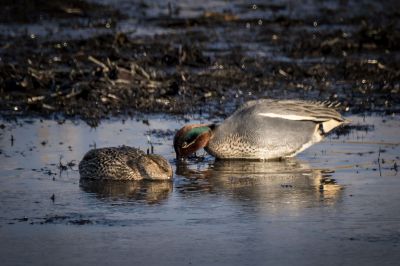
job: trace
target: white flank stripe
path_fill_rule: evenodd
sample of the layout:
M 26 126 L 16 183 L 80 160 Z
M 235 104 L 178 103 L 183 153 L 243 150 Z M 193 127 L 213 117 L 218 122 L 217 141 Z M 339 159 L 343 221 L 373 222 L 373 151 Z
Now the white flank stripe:
M 324 132 L 326 133 L 330 132 L 330 131 L 343 123 L 344 122 L 340 122 L 332 119 L 328 121 L 322 123 Z
M 271 113 L 258 113 L 258 115 L 263 116 L 275 118 L 278 118 L 290 120 L 298 120 L 296 121 L 303 120 L 309 120 L 314 121 L 319 120 L 315 117 L 309 116 L 291 115 L 287 115 Z

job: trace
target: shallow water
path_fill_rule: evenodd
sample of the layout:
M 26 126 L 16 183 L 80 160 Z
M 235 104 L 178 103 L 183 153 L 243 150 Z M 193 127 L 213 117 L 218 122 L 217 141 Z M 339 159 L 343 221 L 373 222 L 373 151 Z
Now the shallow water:
M 173 132 L 186 122 L 166 117 L 144 116 L 139 119 L 116 119 L 105 121 L 94 130 L 82 122 L 27 119 L 16 122 L 0 121 L 0 253 L 3 265 L 50 264 L 65 265 L 86 264 L 106 265 L 110 263 L 128 265 L 241 265 L 289 264 L 304 265 L 316 264 L 337 265 L 396 265 L 400 258 L 400 176 L 398 172 L 400 150 L 399 117 L 357 116 L 348 117 L 356 127 L 346 134 L 333 135 L 290 160 L 279 162 L 214 161 L 211 157 L 205 156 L 176 167 L 172 145 Z M 91 147 L 130 145 L 146 150 L 154 146 L 154 152 L 165 156 L 173 165 L 175 173 L 173 183 L 124 183 L 106 184 L 80 183 L 76 164 Z M 208 122 L 192 118 L 190 122 Z

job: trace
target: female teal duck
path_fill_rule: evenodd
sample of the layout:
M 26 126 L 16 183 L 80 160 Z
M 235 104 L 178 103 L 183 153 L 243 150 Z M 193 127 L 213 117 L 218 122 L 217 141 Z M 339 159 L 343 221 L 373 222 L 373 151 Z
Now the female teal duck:
M 313 144 L 321 141 L 326 134 L 336 127 L 344 123 L 345 119 L 334 109 L 323 103 L 310 102 L 297 100 L 283 100 L 262 99 L 247 102 L 236 111 L 220 125 L 211 124 L 207 125 L 197 124 L 184 126 L 176 134 L 174 140 L 174 146 L 177 158 L 184 158 L 204 147 L 206 151 L 217 158 L 224 159 L 258 159 L 265 160 L 286 157 L 291 157 L 304 150 Z
M 119 147 L 111 147 L 107 148 L 93 149 L 87 152 L 79 164 L 79 171 L 81 179 L 110 180 L 166 180 L 171 179 L 173 172 L 171 166 L 166 159 L 161 156 L 153 154 L 146 154 L 140 150 L 135 148 L 124 146 Z

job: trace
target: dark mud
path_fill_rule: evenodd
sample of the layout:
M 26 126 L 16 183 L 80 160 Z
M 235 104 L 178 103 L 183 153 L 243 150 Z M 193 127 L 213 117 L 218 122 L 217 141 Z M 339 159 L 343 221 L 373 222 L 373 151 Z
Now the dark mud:
M 34 23 L 42 20 L 61 19 L 81 18 L 94 19 L 104 19 L 105 15 L 107 17 L 121 19 L 123 17 L 120 12 L 107 6 L 90 2 L 79 0 L 72 0 L 68 1 L 60 0 L 54 0 L 50 1 L 42 0 L 34 0 L 30 1 L 22 0 L 1 0 L 0 3 L 3 8 L 0 11 L 0 23 Z
M 224 117 L 245 100 L 263 97 L 338 101 L 342 103 L 341 109 L 355 113 L 372 112 L 398 113 L 400 109 L 400 11 L 398 1 L 335 1 L 302 3 L 278 1 L 273 4 L 210 2 L 199 6 L 194 2 L 188 5 L 135 1 L 28 1 L 15 1 L 1 0 L 0 25 L 3 30 L 0 39 L 0 111 L 3 117 L 26 115 L 80 117 L 95 127 L 102 118 L 114 115 L 128 115 L 140 112 L 182 114 L 199 112 Z M 35 24 L 41 29 L 35 31 Z

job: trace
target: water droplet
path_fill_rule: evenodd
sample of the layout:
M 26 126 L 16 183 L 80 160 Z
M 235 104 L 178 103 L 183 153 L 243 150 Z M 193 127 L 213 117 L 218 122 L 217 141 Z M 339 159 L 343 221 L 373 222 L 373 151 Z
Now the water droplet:
M 251 26 L 249 22 L 246 23 L 246 28 L 249 29 L 250 29 Z
M 261 19 L 258 20 L 258 25 L 262 25 L 263 23 Z
M 314 27 L 317 27 L 318 26 L 318 22 L 316 21 L 314 21 L 313 24 Z
M 258 8 L 256 4 L 253 4 L 252 7 L 253 10 L 256 10 Z

